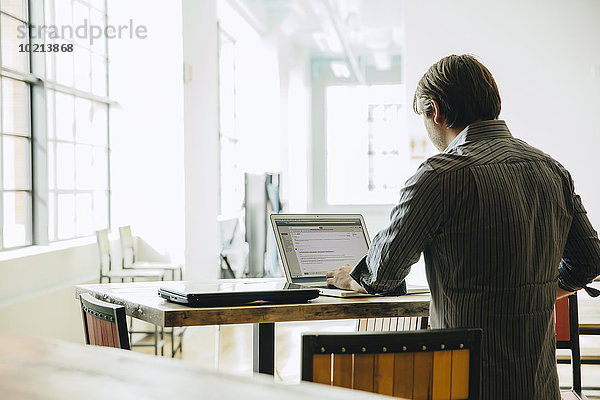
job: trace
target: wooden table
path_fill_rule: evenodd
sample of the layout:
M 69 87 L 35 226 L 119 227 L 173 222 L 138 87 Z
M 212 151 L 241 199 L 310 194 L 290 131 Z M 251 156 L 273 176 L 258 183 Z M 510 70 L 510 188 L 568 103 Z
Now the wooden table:
M 429 295 L 411 295 L 395 297 L 373 296 L 375 297 L 341 298 L 321 296 L 307 303 L 295 304 L 259 305 L 227 307 L 193 308 L 166 301 L 157 295 L 158 288 L 180 285 L 180 282 L 164 281 L 166 282 L 145 282 L 98 284 L 80 285 L 76 286 L 76 295 L 87 292 L 102 300 L 126 306 L 126 315 L 163 327 L 177 327 L 253 323 L 253 367 L 256 372 L 274 374 L 275 342 L 275 322 L 347 319 L 372 317 L 409 317 L 429 315 Z M 236 281 L 227 279 L 228 284 Z
M 75 399 L 98 400 L 128 400 L 137 399 L 154 400 L 177 399 L 192 400 L 196 399 L 295 400 L 317 399 L 344 400 L 350 399 L 369 400 L 382 400 L 388 397 L 363 392 L 353 391 L 304 382 L 299 385 L 288 385 L 278 384 L 264 376 L 244 377 L 225 374 L 203 368 L 193 363 L 173 359 L 161 358 L 119 349 L 83 345 L 47 339 L 0 335 L 0 397 L 4 400 L 60 400 Z

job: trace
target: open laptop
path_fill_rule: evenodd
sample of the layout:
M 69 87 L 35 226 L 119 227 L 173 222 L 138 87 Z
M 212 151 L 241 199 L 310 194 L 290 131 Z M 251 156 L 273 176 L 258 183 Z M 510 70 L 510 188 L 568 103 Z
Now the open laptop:
M 267 302 L 272 304 L 301 303 L 319 296 L 319 291 L 315 288 L 310 288 L 279 281 L 267 280 L 254 280 L 247 282 L 240 280 L 231 280 L 231 282 L 200 283 L 196 282 L 180 282 L 166 283 L 158 291 L 159 296 L 170 301 L 194 307 L 204 307 L 225 306 L 244 305 L 262 302 Z
M 308 287 L 318 288 L 321 294 L 336 297 L 354 297 L 371 295 L 349 290 L 327 287 L 326 272 L 346 264 L 355 265 L 367 254 L 370 242 L 369 236 L 362 215 L 356 214 L 273 214 L 270 217 L 282 262 L 282 266 L 288 282 Z M 419 287 L 407 285 L 407 293 L 426 293 L 430 291 L 427 287 Z

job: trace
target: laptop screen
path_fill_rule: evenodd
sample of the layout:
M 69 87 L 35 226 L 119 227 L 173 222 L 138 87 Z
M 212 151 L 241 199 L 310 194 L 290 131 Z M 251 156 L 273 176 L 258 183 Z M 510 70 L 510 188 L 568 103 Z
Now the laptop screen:
M 287 218 L 279 216 L 273 220 L 276 235 L 277 234 L 284 265 L 292 279 L 301 278 L 313 278 L 324 277 L 327 271 L 341 266 L 345 264 L 356 265 L 368 251 L 368 237 L 360 215 L 339 217 L 329 216 L 311 218 L 306 216 L 300 216 Z

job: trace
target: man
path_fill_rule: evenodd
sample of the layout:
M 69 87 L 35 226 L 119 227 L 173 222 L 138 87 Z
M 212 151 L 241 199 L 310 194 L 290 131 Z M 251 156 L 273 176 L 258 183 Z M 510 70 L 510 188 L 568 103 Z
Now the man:
M 560 399 L 555 357 L 555 336 L 553 320 L 553 308 L 556 298 L 584 288 L 595 295 L 594 290 L 586 287 L 600 272 L 600 244 L 567 170 L 549 156 L 512 136 L 504 122 L 497 119 L 500 112 L 500 96 L 494 79 L 485 66 L 469 55 L 453 55 L 444 58 L 432 66 L 419 81 L 413 100 L 413 108 L 417 114 L 422 114 L 429 137 L 440 153 L 426 160 L 402 189 L 399 204 L 393 209 L 389 226 L 375 236 L 368 254 L 356 267 L 346 265 L 328 273 L 328 283 L 341 288 L 350 288 L 375 293 L 397 293 L 412 264 L 424 253 L 427 277 L 431 291 L 430 321 L 433 328 L 479 327 L 483 328 L 482 357 L 482 399 Z

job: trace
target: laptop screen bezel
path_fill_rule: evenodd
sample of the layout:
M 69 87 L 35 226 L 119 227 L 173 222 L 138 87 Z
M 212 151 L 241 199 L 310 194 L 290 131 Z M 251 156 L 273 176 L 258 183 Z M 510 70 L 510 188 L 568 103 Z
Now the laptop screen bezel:
M 298 284 L 316 282 L 325 282 L 326 280 L 325 276 L 296 277 L 292 277 L 289 265 L 284 251 L 278 224 L 277 223 L 278 220 L 289 220 L 314 221 L 318 224 L 319 221 L 335 219 L 343 220 L 348 219 L 359 219 L 363 234 L 367 244 L 368 249 L 370 246 L 370 239 L 362 214 L 271 214 L 270 219 L 282 265 L 287 281 L 289 282 Z

